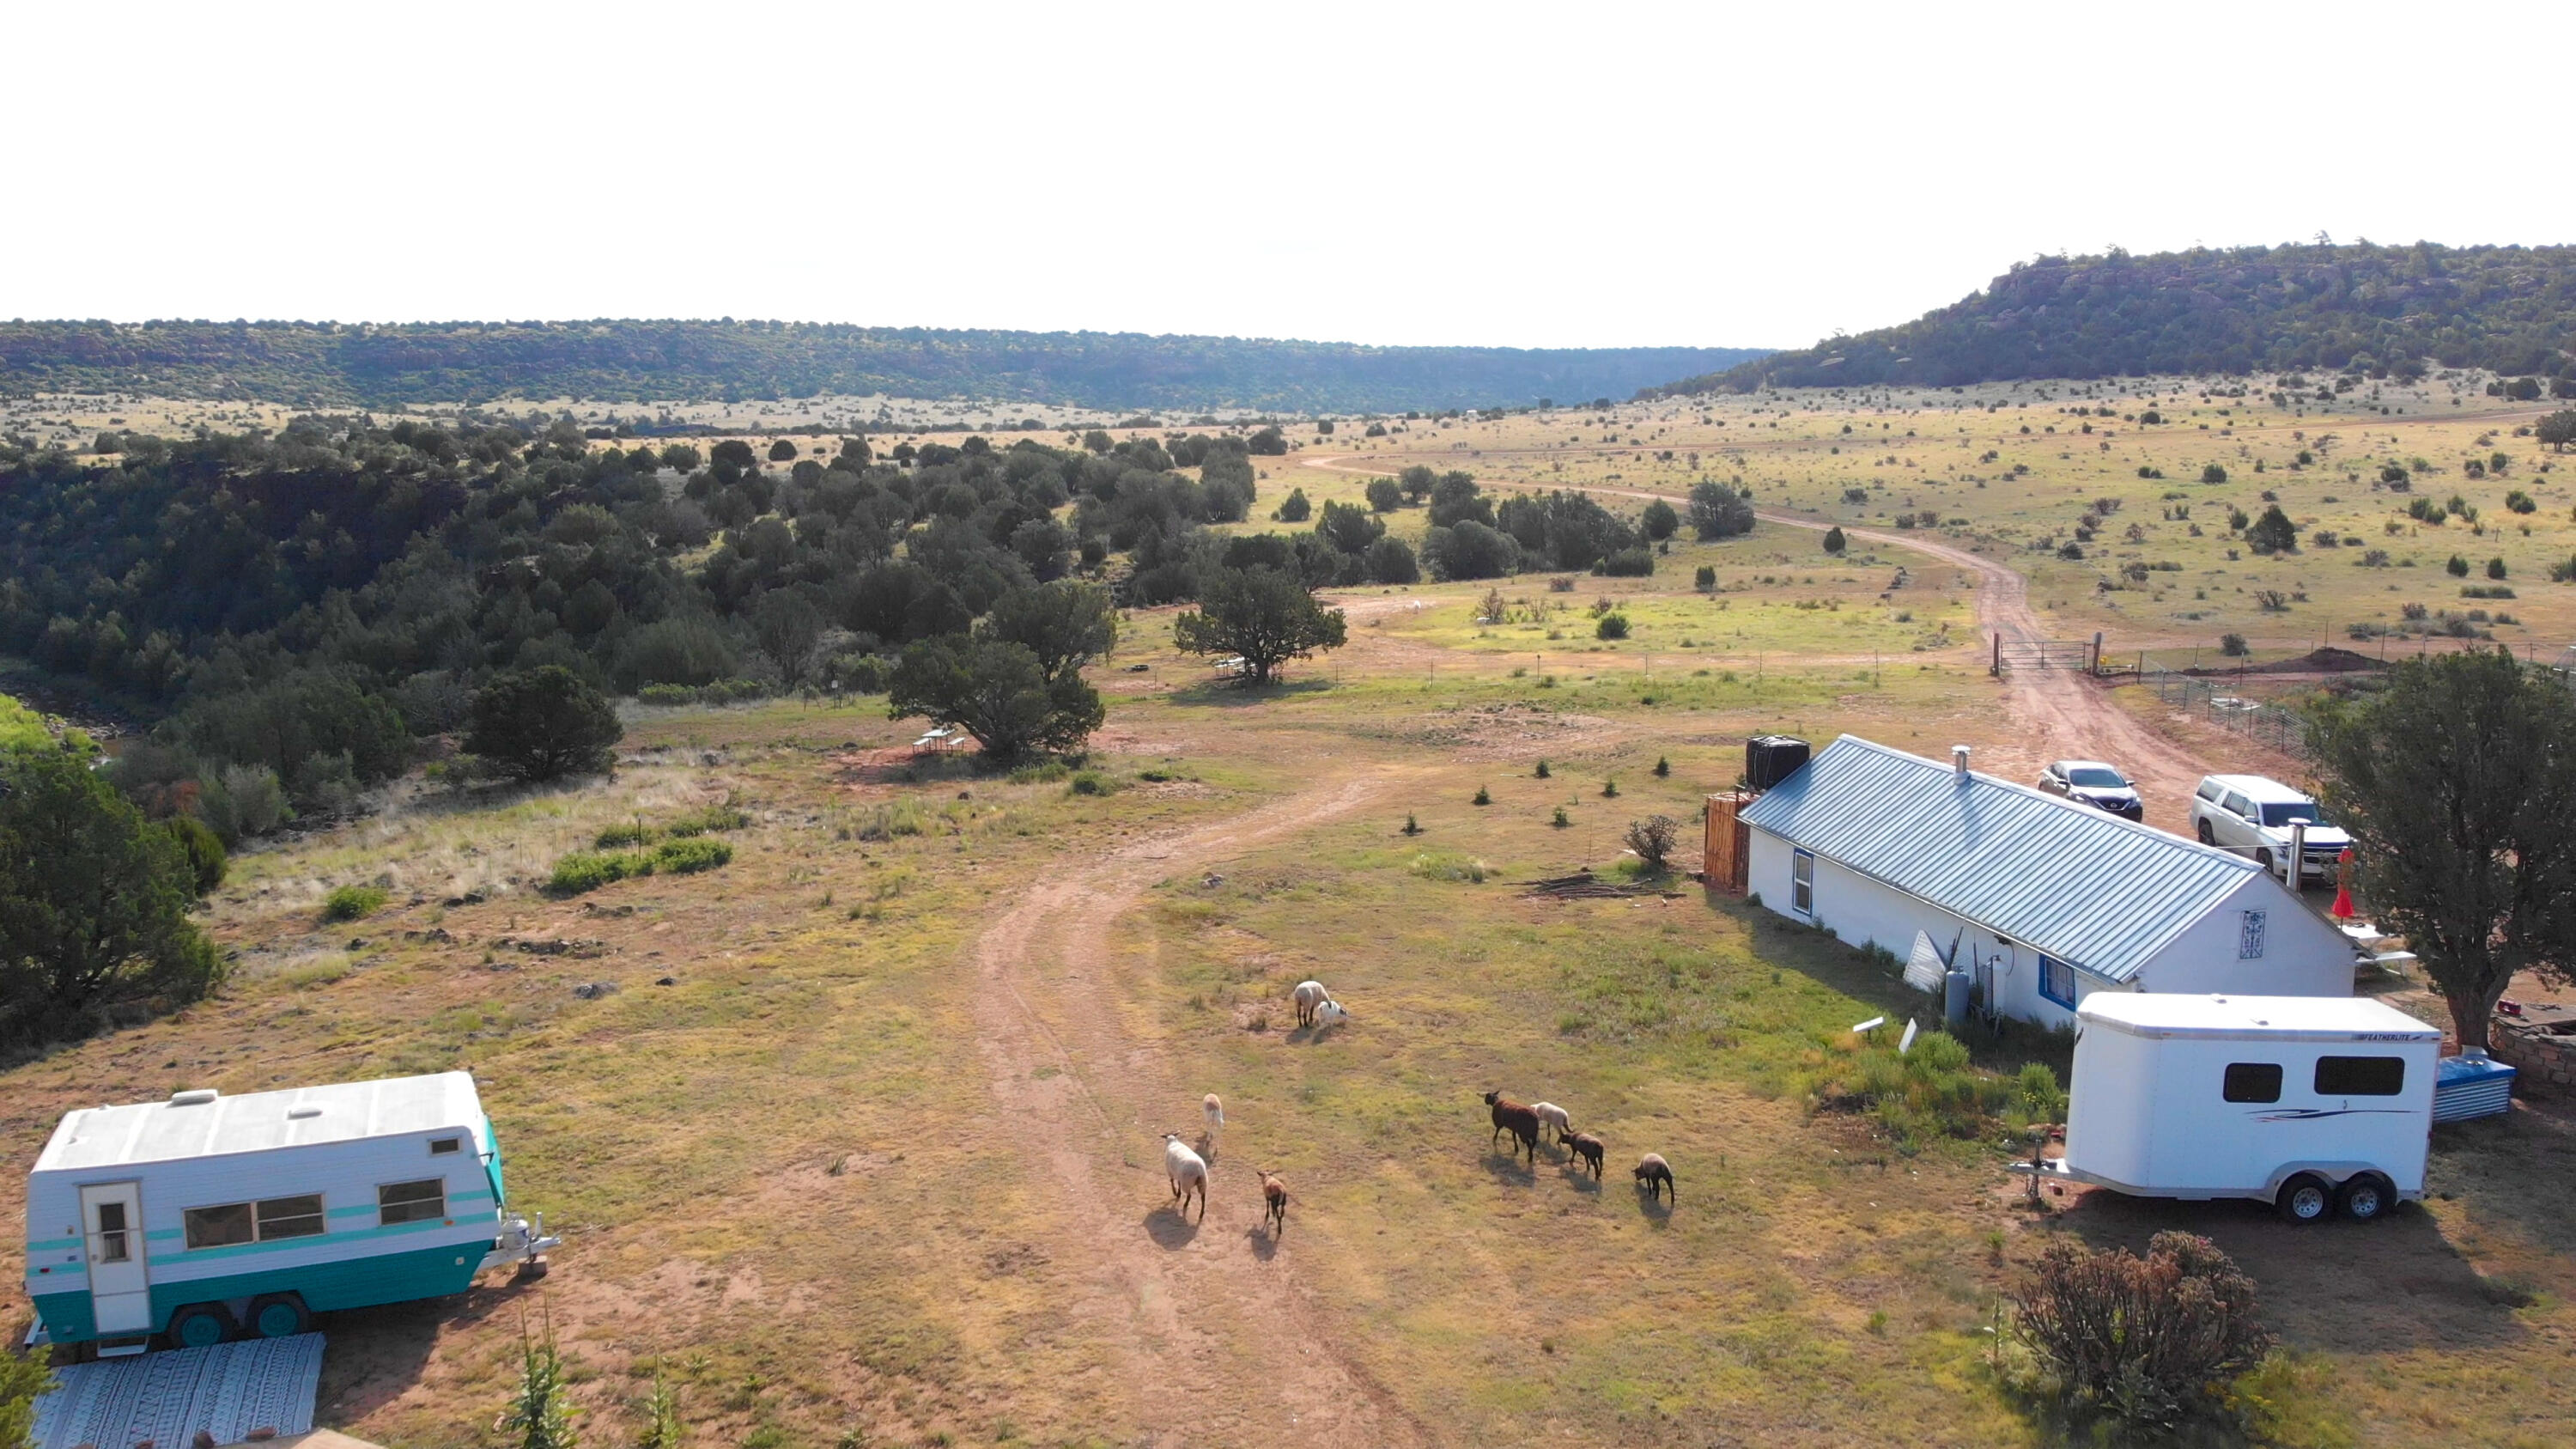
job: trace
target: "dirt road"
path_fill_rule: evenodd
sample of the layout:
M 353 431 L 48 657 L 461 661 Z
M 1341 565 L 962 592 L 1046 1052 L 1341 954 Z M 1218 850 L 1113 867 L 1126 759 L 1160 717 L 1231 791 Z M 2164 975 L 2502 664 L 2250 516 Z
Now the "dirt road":
M 1080 1298 L 1065 1311 L 1123 1350 L 1141 1424 L 1154 1445 L 1304 1444 L 1366 1446 L 1421 1444 L 1427 1437 L 1347 1352 L 1297 1282 L 1297 1261 L 1316 1230 L 1295 1216 L 1281 1241 L 1256 1229 L 1260 1197 L 1250 1162 L 1219 1144 L 1204 1222 L 1180 1219 L 1169 1207 L 1160 1132 L 1197 1137 L 1204 1084 L 1179 1082 L 1124 1021 L 1110 933 L 1157 879 L 1218 869 L 1227 858 L 1341 817 L 1383 794 L 1398 778 L 1389 772 L 1328 779 L 1292 797 L 1196 830 L 1149 839 L 1036 883 L 978 941 L 976 1019 L 992 1090 L 1021 1152 L 1053 1197 L 1049 1212 L 1090 1258 Z
M 2154 823 L 2171 828 L 2188 817 L 2186 803 L 2204 771 L 2177 742 L 2149 727 L 2076 672 L 2053 670 L 2008 670 L 2004 678 L 2006 706 L 2029 753 L 2018 762 L 2035 771 L 2039 763 L 2058 757 L 2108 760 L 2129 772 L 2149 801 Z M 2029 602 L 2026 579 L 2011 568 L 1976 553 L 1906 532 L 1844 526 L 1846 537 L 1880 547 L 1912 551 L 1960 569 L 1976 580 L 1976 612 L 1981 628 L 2002 636 L 2007 646 L 2045 639 L 2045 627 Z M 1302 460 L 1305 466 L 1349 474 L 1394 476 L 1386 467 L 1348 466 L 1349 454 Z M 1834 524 L 1774 510 L 1756 510 L 1764 523 L 1821 532 Z M 1585 491 L 1642 500 L 1681 501 L 1675 495 L 1642 489 L 1595 487 Z M 1550 485 L 1480 478 L 1486 486 L 1542 490 Z

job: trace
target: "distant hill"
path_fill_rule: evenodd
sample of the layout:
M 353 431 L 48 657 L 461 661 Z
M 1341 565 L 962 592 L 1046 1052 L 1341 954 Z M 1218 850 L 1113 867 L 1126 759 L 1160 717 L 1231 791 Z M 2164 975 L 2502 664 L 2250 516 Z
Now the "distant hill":
M 2018 264 L 1977 293 L 1910 323 L 1774 354 L 1649 390 L 1662 395 L 1793 387 L 1899 384 L 1948 386 L 2002 380 L 2180 373 L 2238 374 L 2293 369 L 2472 367 L 2520 376 L 2568 373 L 2576 340 L 2576 247 L 2377 246 L 2365 243 L 2049 258 Z
M 145 392 L 166 396 L 276 400 L 305 406 L 355 406 L 569 396 L 607 401 L 773 398 L 879 393 L 916 398 L 970 397 L 1108 409 L 1236 407 L 1283 412 L 1405 410 L 1621 397 L 1681 374 L 1722 369 L 1762 354 L 1746 348 L 1519 349 L 1451 347 L 1395 347 L 1222 337 L 877 328 L 780 322 L 604 320 L 587 322 L 415 324 L 0 322 L 0 386 L 12 391 Z

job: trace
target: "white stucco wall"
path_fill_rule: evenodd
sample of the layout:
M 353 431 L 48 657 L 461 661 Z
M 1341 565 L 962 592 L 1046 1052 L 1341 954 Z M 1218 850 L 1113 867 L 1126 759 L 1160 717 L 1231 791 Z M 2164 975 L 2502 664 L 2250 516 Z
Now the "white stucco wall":
M 2138 989 L 2170 993 L 2231 993 L 2294 996 L 2350 996 L 2354 988 L 2354 951 L 2347 940 L 2269 875 L 2256 875 L 2161 950 L 2137 972 Z M 2263 912 L 2262 955 L 2248 959 L 2240 953 L 2244 911 Z

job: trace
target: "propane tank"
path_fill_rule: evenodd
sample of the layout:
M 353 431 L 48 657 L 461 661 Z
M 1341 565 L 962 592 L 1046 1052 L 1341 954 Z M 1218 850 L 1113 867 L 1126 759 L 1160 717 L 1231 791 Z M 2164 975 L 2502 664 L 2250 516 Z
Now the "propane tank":
M 1954 968 L 1944 975 L 1944 1023 L 1946 1029 L 1955 1029 L 1964 1026 L 1968 1020 L 1973 977 L 1966 970 Z

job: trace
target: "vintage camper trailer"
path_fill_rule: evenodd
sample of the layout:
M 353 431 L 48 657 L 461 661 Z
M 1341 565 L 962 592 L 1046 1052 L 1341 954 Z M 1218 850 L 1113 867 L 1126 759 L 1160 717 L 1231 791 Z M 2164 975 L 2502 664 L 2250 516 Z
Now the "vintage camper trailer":
M 2365 1222 L 2422 1193 L 2441 1031 L 2373 999 L 2115 993 L 2089 995 L 2079 1008 L 2064 1158 L 2043 1164 L 2043 1170 L 2135 1195 L 2198 1199 L 2237 1197 L 2272 1202 L 2291 1222 L 2314 1222 L 2336 1211 Z
M 461 1072 L 230 1096 L 207 1090 L 181 1091 L 166 1101 L 72 1111 L 61 1121 L 29 1176 L 25 1281 L 46 1338 L 59 1343 L 99 1341 L 102 1352 L 137 1352 L 159 1333 L 176 1346 L 206 1346 L 236 1335 L 280 1337 L 306 1331 L 310 1314 L 463 1292 L 482 1269 L 513 1264 L 542 1272 L 541 1254 L 556 1242 L 505 1208 L 501 1153 L 470 1076 Z

